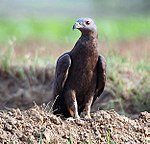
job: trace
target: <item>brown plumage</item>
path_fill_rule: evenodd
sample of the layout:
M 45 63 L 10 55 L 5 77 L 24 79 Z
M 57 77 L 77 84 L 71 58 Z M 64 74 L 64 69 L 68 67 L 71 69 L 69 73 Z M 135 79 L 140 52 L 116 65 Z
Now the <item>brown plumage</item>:
M 106 78 L 106 67 L 105 60 L 103 56 L 98 56 L 97 43 L 97 37 L 98 39 L 96 27 L 92 19 L 88 18 L 81 18 L 74 24 L 73 29 L 77 29 L 81 31 L 81 36 L 71 51 L 66 53 L 59 57 L 57 62 L 55 75 L 54 86 L 54 94 L 55 100 L 53 110 L 55 115 L 56 114 L 62 114 L 66 117 L 70 117 L 71 116 L 77 118 L 79 118 L 79 116 L 81 112 L 85 113 L 85 117 L 90 118 L 90 112 L 91 106 L 94 102 L 98 96 L 100 96 L 104 89 Z

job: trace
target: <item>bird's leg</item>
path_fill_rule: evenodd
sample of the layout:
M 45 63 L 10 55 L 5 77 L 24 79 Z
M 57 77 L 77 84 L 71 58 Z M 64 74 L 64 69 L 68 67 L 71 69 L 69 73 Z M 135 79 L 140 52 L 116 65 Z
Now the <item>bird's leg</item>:
M 72 90 L 67 93 L 66 102 L 67 108 L 71 116 L 76 119 L 80 119 L 78 112 L 78 108 L 77 103 L 75 92 Z
M 80 118 L 78 114 L 77 101 L 76 100 L 72 103 L 74 104 L 70 107 L 68 109 L 72 117 L 76 118 L 74 119 L 79 119 Z
M 89 119 L 91 119 L 90 113 L 91 109 L 91 107 L 93 100 L 93 95 L 92 98 L 91 96 L 85 104 L 84 110 L 83 111 L 85 115 L 84 114 L 84 118 Z

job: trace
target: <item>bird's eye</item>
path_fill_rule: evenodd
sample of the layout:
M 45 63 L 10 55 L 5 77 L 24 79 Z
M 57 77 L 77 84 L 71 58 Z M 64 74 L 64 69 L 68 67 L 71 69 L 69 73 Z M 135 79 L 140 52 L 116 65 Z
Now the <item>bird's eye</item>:
M 86 24 L 89 25 L 90 23 L 90 21 L 86 21 Z

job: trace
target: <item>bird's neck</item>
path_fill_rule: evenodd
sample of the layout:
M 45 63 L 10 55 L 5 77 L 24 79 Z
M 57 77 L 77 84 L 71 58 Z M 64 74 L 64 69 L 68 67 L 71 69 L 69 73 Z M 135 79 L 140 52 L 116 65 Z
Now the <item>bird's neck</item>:
M 83 37 L 91 40 L 94 39 L 98 39 L 98 35 L 96 31 L 84 31 L 83 33 L 82 31 L 81 37 Z
M 84 42 L 85 45 L 89 45 L 93 47 L 93 48 L 97 48 L 98 36 L 97 32 L 95 31 L 93 32 L 85 32 L 83 33 L 82 31 L 82 34 L 80 38 L 81 41 Z M 83 44 L 83 43 L 82 42 L 82 44 Z
M 82 34 L 75 46 L 73 50 L 72 49 L 73 54 L 74 52 L 76 53 L 77 51 L 77 56 L 79 52 L 81 56 L 82 54 L 82 58 L 84 59 L 88 59 L 91 58 L 91 59 L 95 58 L 93 59 L 97 58 L 98 54 L 97 45 L 97 40 L 98 38 L 97 33 L 87 33 L 89 34 L 82 33 Z
M 86 65 L 89 65 L 87 64 L 92 63 L 91 66 L 94 67 L 95 65 L 96 62 L 97 64 L 98 55 L 97 42 L 98 37 L 97 33 L 87 33 L 89 34 L 82 33 L 81 37 L 79 39 L 72 50 L 71 49 L 71 54 L 73 58 L 81 60 L 82 58 L 82 62 Z

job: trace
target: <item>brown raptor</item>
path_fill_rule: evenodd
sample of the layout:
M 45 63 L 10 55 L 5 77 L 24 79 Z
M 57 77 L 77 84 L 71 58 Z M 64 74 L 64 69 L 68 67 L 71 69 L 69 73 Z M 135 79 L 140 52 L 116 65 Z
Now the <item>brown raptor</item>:
M 54 114 L 62 114 L 66 117 L 70 117 L 71 116 L 78 119 L 81 112 L 85 113 L 85 118 L 90 118 L 90 113 L 91 107 L 94 102 L 98 96 L 100 96 L 103 91 L 105 86 L 106 76 L 106 64 L 105 59 L 103 56 L 99 56 L 98 53 L 97 45 L 98 37 L 96 26 L 94 22 L 91 18 L 79 18 L 73 26 L 73 29 L 77 29 L 81 31 L 81 36 L 77 42 L 76 43 L 73 49 L 69 52 L 65 53 L 58 58 L 56 67 L 53 93 L 55 100 L 55 102 L 53 108 Z

